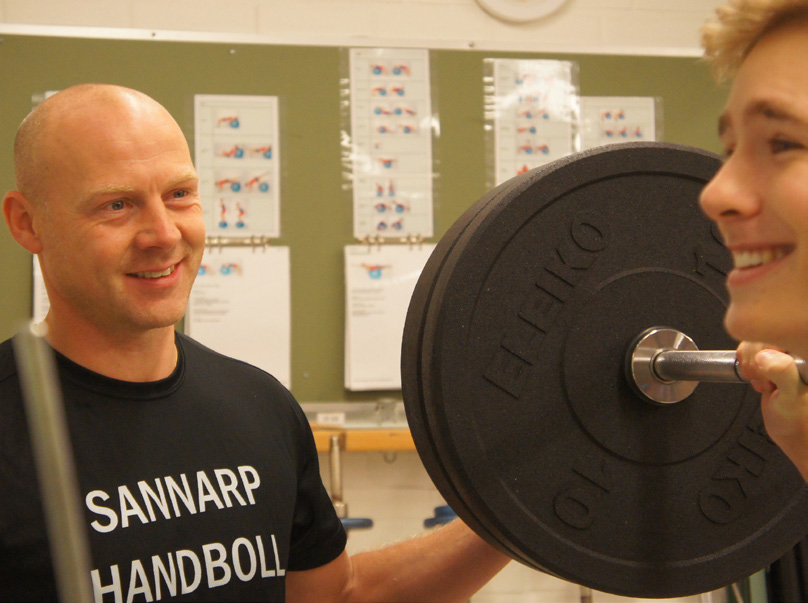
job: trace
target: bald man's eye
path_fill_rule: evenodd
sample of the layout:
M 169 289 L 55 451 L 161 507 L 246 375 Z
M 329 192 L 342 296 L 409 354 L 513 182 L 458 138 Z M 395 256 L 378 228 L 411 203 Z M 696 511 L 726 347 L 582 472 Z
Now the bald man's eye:
M 113 211 L 119 211 L 123 210 L 126 206 L 126 205 L 125 201 L 121 200 L 117 200 L 112 202 L 107 206 Z

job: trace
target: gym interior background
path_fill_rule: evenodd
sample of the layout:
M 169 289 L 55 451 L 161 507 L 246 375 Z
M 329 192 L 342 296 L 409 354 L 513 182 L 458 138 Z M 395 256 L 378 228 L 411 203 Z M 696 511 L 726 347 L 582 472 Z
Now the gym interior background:
M 353 242 L 350 196 L 343 193 L 340 151 L 340 62 L 347 47 L 412 47 L 429 49 L 440 136 L 435 152 L 434 242 L 464 210 L 486 192 L 483 102 L 483 61 L 487 58 L 552 58 L 577 62 L 582 96 L 650 96 L 662 99 L 664 122 L 662 140 L 719 151 L 715 122 L 726 97 L 726 90 L 715 86 L 699 56 L 697 30 L 721 0 L 569 0 L 548 17 L 525 23 L 506 22 L 491 15 L 476 0 L 159 0 L 0 0 L 0 97 L 2 101 L 0 189 L 13 189 L 12 140 L 18 123 L 31 107 L 32 95 L 86 81 L 101 81 L 135 87 L 155 97 L 172 112 L 193 142 L 193 94 L 250 94 L 279 96 L 282 152 L 281 238 L 272 243 L 290 247 L 291 263 L 293 393 L 304 406 L 322 402 L 374 413 L 400 397 L 400 391 L 350 392 L 343 388 L 344 304 L 342 249 Z M 414 451 L 347 453 L 342 455 L 344 495 L 352 516 L 373 518 L 373 529 L 351 531 L 348 548 L 357 551 L 407 537 L 423 530 L 423 521 L 441 501 Z M 0 340 L 11 336 L 31 311 L 31 260 L 2 227 L 0 237 Z M 513 563 L 472 600 L 481 602 L 578 601 L 578 587 Z M 744 589 L 755 603 L 766 601 L 758 575 Z M 320 456 L 326 485 L 330 483 L 328 454 Z M 595 601 L 629 600 L 612 595 L 595 593 Z

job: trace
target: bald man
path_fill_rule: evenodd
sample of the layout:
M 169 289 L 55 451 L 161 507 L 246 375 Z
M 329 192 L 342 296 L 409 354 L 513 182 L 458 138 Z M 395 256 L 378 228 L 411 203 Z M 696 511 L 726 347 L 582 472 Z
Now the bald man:
M 46 320 L 49 343 L 56 352 L 93 559 L 91 578 L 97 600 L 194 600 L 387 601 L 466 600 L 509 561 L 458 521 L 435 533 L 379 551 L 349 557 L 344 550 L 346 536 L 320 479 L 316 451 L 306 418 L 289 392 L 262 370 L 214 353 L 172 328 L 183 315 L 204 247 L 204 230 L 197 175 L 181 130 L 163 106 L 138 91 L 107 85 L 79 85 L 48 98 L 25 119 L 18 132 L 14 152 L 17 189 L 4 195 L 3 213 L 13 238 L 38 258 L 51 304 Z M 12 349 L 9 341 L 0 344 L 0 559 L 0 600 L 55 600 L 56 592 Z

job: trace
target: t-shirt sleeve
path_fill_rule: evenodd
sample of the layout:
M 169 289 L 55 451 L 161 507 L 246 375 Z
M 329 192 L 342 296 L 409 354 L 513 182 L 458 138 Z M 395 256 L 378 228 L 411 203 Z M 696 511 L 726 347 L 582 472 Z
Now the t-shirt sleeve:
M 299 461 L 297 498 L 295 507 L 288 568 L 291 572 L 312 569 L 326 564 L 338 557 L 345 548 L 347 536 L 341 522 L 337 516 L 332 502 L 322 482 L 315 442 L 307 419 L 297 403 L 294 403 L 300 428 L 301 453 Z

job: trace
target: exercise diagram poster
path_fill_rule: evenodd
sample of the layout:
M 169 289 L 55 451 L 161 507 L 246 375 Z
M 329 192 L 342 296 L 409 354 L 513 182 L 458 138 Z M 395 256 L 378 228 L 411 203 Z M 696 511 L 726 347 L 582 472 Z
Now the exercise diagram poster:
M 354 213 L 354 236 L 358 238 L 372 237 L 405 237 L 411 235 L 432 236 L 432 178 L 432 113 L 428 50 L 368 49 L 350 50 L 350 148 Z
M 289 247 L 271 247 L 259 249 L 240 247 L 206 248 L 190 297 L 185 322 L 185 332 L 201 343 L 225 355 L 250 363 L 272 374 L 287 387 L 291 387 L 291 305 Z
M 427 260 L 435 248 L 435 244 L 403 245 L 385 245 L 378 246 L 358 245 L 346 246 L 344 251 L 346 308 L 345 333 L 345 388 L 355 391 L 401 389 L 401 350 L 406 313 L 417 281 Z
M 195 95 L 195 147 L 196 165 L 200 178 L 200 193 L 203 201 L 207 232 L 214 236 L 280 236 L 280 203 L 278 115 L 278 98 L 272 96 Z
M 581 97 L 581 150 L 603 145 L 626 142 L 656 141 L 659 136 L 657 124 L 662 101 L 653 97 L 617 97 L 613 96 L 597 97 Z
M 486 103 L 493 113 L 494 178 L 497 185 L 519 174 L 561 158 L 576 150 L 576 128 L 578 114 L 577 64 L 566 61 L 544 60 L 493 59 L 488 61 L 493 70 L 492 95 Z

